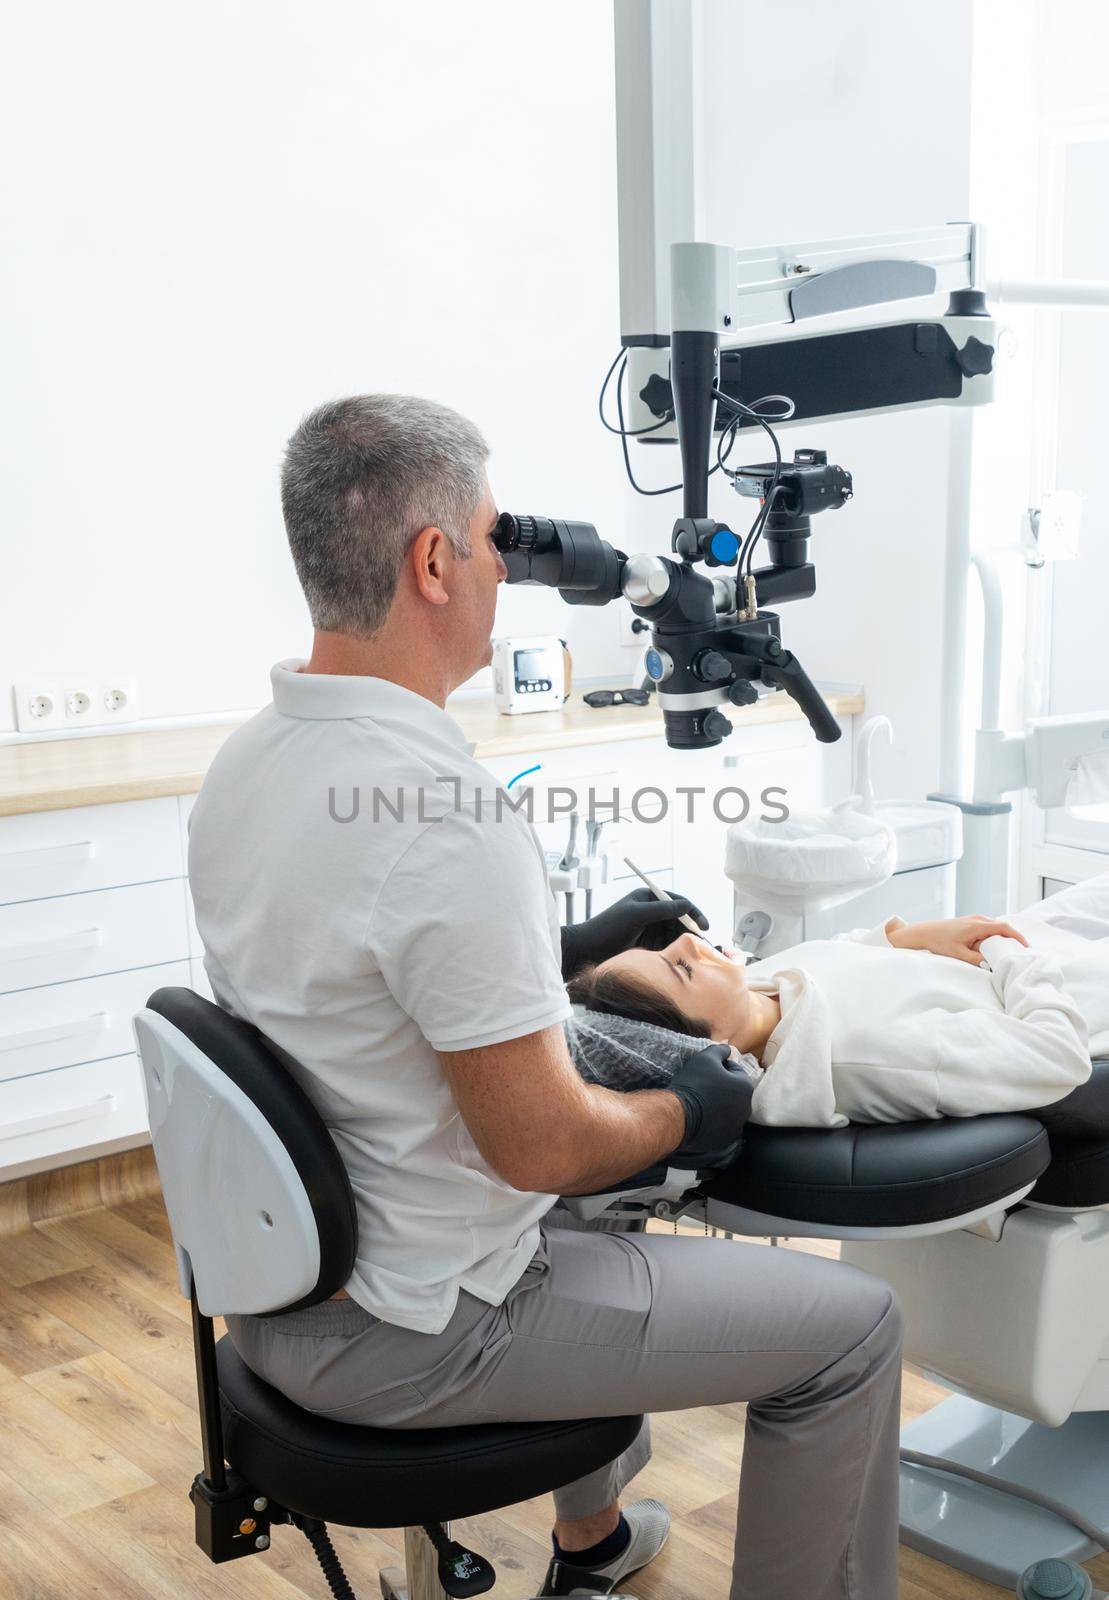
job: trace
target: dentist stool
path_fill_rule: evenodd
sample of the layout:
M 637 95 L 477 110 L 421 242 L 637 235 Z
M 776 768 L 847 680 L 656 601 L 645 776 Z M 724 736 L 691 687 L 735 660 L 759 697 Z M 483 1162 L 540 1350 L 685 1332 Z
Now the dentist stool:
M 340 1423 L 300 1409 L 246 1368 L 227 1336 L 215 1342 L 212 1318 L 228 1313 L 276 1315 L 325 1301 L 347 1282 L 355 1257 L 356 1221 L 349 1179 L 329 1133 L 307 1096 L 259 1032 L 185 988 L 163 988 L 135 1020 L 156 1160 L 172 1231 L 182 1294 L 191 1301 L 204 1467 L 191 1488 L 197 1544 L 217 1563 L 268 1549 L 272 1526 L 290 1522 L 308 1537 L 336 1600 L 355 1600 L 325 1525 L 405 1529 L 406 1573 L 391 1568 L 380 1575 L 384 1600 L 430 1600 L 481 1593 L 495 1581 L 491 1565 L 450 1540 L 448 1520 L 492 1511 L 554 1489 L 597 1469 L 630 1447 L 642 1418 L 626 1417 L 391 1431 Z

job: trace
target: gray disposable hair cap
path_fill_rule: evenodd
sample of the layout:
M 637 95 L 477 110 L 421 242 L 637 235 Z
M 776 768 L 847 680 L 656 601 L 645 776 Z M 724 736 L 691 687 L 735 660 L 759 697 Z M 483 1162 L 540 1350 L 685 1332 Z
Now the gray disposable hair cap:
M 620 1091 L 667 1087 L 678 1064 L 705 1048 L 712 1041 L 633 1019 L 602 1013 L 575 1005 L 571 1019 L 564 1024 L 569 1053 L 580 1076 L 587 1081 Z M 743 1055 L 738 1058 L 748 1076 L 756 1083 L 762 1076 L 762 1069 L 752 1055 Z

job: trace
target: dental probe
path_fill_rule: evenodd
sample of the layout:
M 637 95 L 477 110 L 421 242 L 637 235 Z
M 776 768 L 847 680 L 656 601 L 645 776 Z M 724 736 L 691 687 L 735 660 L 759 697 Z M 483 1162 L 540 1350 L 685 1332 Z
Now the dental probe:
M 668 901 L 674 898 L 669 893 L 658 885 L 639 868 L 625 855 L 624 862 L 631 870 L 646 886 L 657 899 L 664 901 Z M 677 919 L 681 925 L 702 938 L 706 938 L 703 931 L 689 914 L 683 914 Z

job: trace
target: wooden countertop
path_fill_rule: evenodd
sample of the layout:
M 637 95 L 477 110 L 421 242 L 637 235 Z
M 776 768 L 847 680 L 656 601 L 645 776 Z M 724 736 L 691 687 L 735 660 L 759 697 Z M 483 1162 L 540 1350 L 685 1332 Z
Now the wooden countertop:
M 0 816 L 196 793 L 215 753 L 238 724 L 227 723 L 0 745 Z M 463 695 L 448 701 L 448 709 L 473 743 L 479 759 L 577 746 L 655 737 L 662 733 L 662 714 L 654 702 L 645 707 L 589 708 L 576 690 L 571 701 L 562 711 L 508 716 L 497 713 L 490 695 Z M 802 715 L 786 694 L 777 690 L 751 707 L 730 711 L 737 727 L 797 720 Z M 835 715 L 850 716 L 865 709 L 860 689 L 829 684 L 821 690 Z

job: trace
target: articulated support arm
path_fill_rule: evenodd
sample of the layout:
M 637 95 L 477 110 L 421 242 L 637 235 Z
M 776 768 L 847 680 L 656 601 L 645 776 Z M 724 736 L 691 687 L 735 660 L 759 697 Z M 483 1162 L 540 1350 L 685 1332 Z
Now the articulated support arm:
M 835 718 L 793 652 L 784 647 L 775 633 L 748 634 L 735 630 L 722 634 L 715 648 L 726 659 L 735 676 L 728 697 L 736 704 L 750 703 L 752 697 L 749 687 L 752 680 L 758 679 L 772 687 L 784 689 L 805 714 L 819 742 L 830 743 L 840 739 L 841 730 Z

